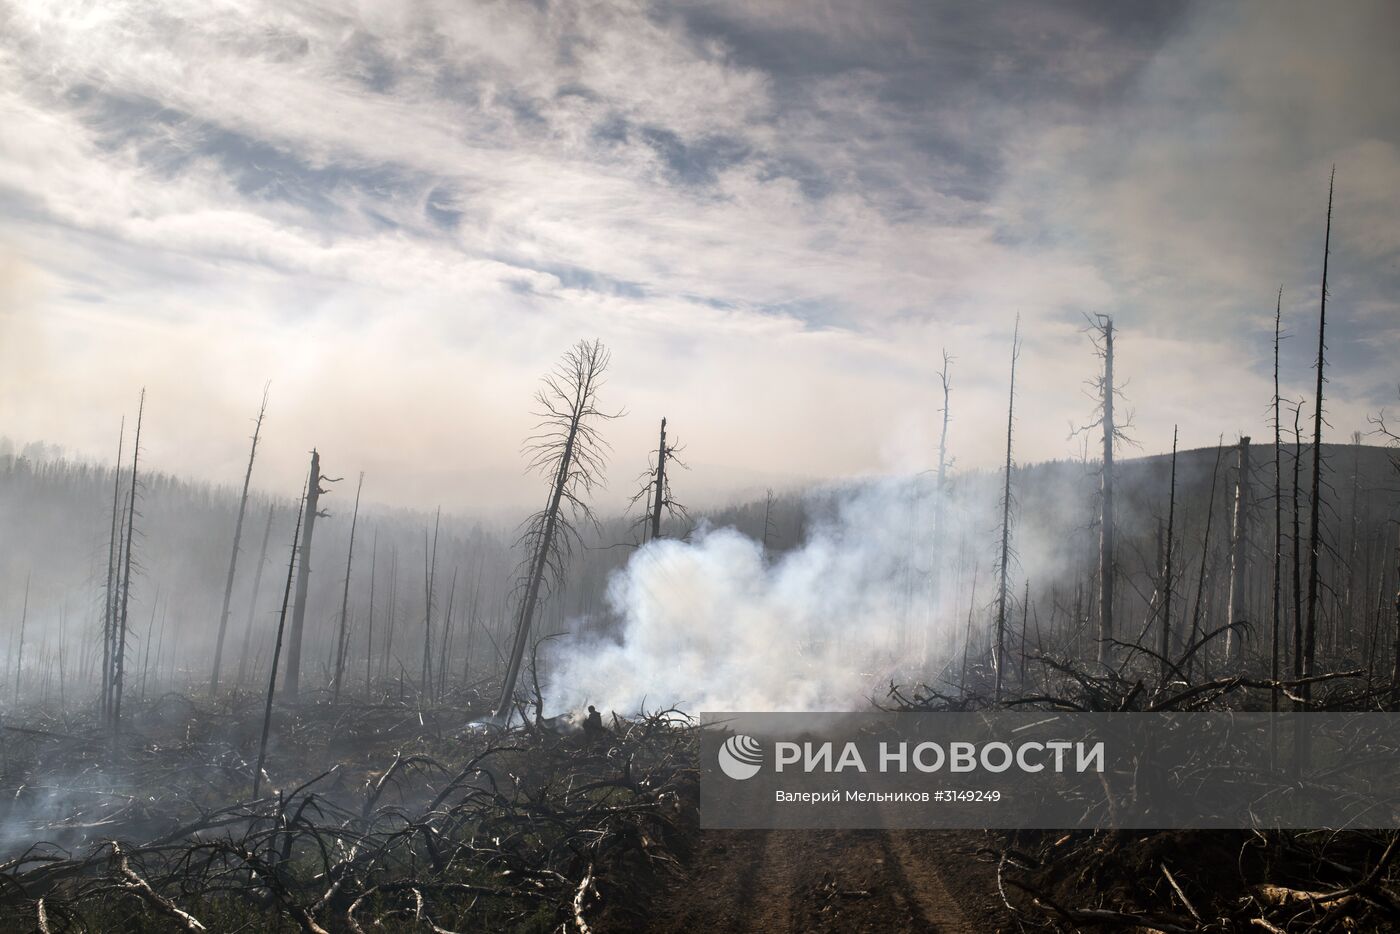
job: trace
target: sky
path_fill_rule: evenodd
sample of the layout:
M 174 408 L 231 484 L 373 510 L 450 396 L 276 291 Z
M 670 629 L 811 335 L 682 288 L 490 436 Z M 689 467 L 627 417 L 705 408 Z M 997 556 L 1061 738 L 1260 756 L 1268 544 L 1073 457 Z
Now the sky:
M 942 352 L 953 355 L 950 451 L 959 470 L 995 466 L 1002 455 L 1011 331 L 1021 317 L 1017 457 L 1025 462 L 1082 455 L 1070 426 L 1093 418 L 1086 382 L 1097 370 L 1085 315 L 1115 316 L 1120 384 L 1143 452 L 1165 451 L 1179 422 L 1183 448 L 1269 431 L 1274 300 L 1282 288 L 1284 396 L 1311 394 L 1329 172 L 1336 167 L 1329 307 L 1329 430 L 1340 441 L 1397 398 L 1395 352 L 1400 346 L 1400 7 L 1392 3 L 842 2 L 329 2 L 0 0 L 0 434 L 107 460 L 143 386 L 148 391 L 143 455 L 152 467 L 222 483 L 238 483 L 261 390 L 272 387 L 254 486 L 295 496 L 313 445 L 331 474 L 366 472 L 366 498 L 400 506 L 509 511 L 544 499 L 521 454 L 537 381 L 578 338 L 600 338 L 613 352 L 604 403 L 626 414 L 605 429 L 614 450 L 604 505 L 629 497 L 664 415 L 692 470 L 672 478 L 678 500 L 696 503 L 822 478 L 929 468 L 937 453 Z

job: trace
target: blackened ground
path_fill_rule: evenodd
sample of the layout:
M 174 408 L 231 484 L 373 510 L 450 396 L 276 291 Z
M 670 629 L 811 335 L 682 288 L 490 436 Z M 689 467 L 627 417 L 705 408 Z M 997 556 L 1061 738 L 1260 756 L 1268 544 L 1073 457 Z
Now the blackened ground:
M 939 932 L 943 934 L 972 934 L 1010 928 L 996 891 L 995 866 L 982 851 L 993 842 L 985 833 L 970 831 L 869 831 L 701 831 L 684 864 L 661 883 L 650 904 L 617 930 L 640 930 L 662 934 L 699 931 L 756 932 Z

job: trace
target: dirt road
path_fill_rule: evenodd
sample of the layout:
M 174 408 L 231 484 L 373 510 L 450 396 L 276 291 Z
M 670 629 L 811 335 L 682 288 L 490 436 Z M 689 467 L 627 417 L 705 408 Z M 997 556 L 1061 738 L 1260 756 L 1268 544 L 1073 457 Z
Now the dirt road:
M 977 850 L 987 844 L 983 833 L 972 831 L 869 831 L 704 831 L 685 870 L 669 882 L 655 906 L 649 930 L 655 934 L 701 931 L 754 932 L 938 932 L 942 934 L 989 934 L 1008 925 L 995 888 L 995 867 L 977 858 Z

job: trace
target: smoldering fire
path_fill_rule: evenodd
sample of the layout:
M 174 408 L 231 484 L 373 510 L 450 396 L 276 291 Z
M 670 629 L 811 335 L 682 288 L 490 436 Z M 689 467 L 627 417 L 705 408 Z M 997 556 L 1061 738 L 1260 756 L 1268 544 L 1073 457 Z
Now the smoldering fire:
M 879 773 L 916 771 L 931 774 L 945 769 L 954 773 L 981 771 L 1000 773 L 1014 769 L 1026 773 L 1039 773 L 1049 768 L 1054 772 L 1103 772 L 1105 768 L 1104 742 L 1031 741 L 1014 745 L 998 741 L 979 743 L 956 741 L 945 744 L 929 741 L 912 744 L 902 740 L 896 743 L 880 742 L 874 769 Z M 868 772 L 866 762 L 857 742 L 845 742 L 838 751 L 833 742 L 776 742 L 774 746 L 774 771 L 782 772 L 788 767 L 797 765 L 802 772 Z

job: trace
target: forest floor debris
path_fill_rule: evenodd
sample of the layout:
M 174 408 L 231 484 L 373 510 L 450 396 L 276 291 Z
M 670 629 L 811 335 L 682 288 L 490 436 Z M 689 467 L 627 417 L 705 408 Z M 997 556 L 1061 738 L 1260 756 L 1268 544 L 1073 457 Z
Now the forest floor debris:
M 116 742 L 83 717 L 4 727 L 0 905 L 6 929 L 60 932 L 128 930 L 406 931 L 590 929 L 596 916 L 635 903 L 628 890 L 657 861 L 668 861 L 695 796 L 692 734 L 687 719 L 673 711 L 611 723 L 605 736 L 589 742 L 579 730 L 546 728 L 538 721 L 510 731 L 468 726 L 487 703 L 473 693 L 424 710 L 408 702 L 334 704 L 309 702 L 281 709 L 263 796 L 250 798 L 257 741 L 255 697 L 240 695 L 219 704 L 168 694 L 135 711 Z
M 6 720 L 0 756 L 0 927 L 28 931 L 519 931 L 752 930 L 1302 932 L 1400 929 L 1396 834 L 1370 831 L 1147 831 L 699 832 L 697 743 L 689 719 L 675 710 L 606 722 L 606 732 L 592 739 L 570 719 L 527 717 L 509 731 L 484 724 L 495 691 L 463 689 L 430 706 L 388 687 L 373 702 L 314 699 L 279 707 L 263 795 L 251 798 L 260 698 L 235 692 L 218 703 L 170 693 L 136 705 L 115 743 L 92 714 L 53 715 L 37 708 Z M 1033 692 L 1006 698 L 1012 707 L 1102 710 L 1258 708 L 1276 690 L 1296 694 L 1296 683 L 1242 679 L 1155 680 L 1129 666 L 1108 673 L 1045 657 Z M 917 686 L 891 689 L 884 706 L 901 710 L 987 709 L 984 671 L 972 668 L 966 693 Z M 1314 709 L 1387 709 L 1394 699 L 1348 670 L 1315 678 Z

